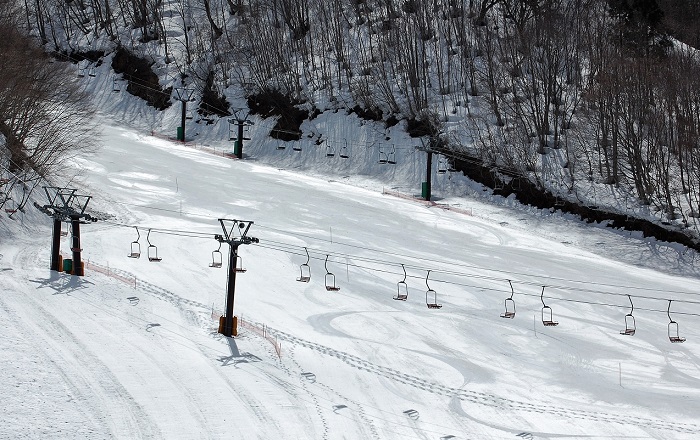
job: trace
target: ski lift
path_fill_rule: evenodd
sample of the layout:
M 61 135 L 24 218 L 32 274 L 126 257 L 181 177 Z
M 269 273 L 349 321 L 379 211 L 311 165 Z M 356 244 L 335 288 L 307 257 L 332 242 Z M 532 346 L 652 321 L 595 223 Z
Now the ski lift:
M 246 270 L 242 265 L 242 257 L 237 255 L 236 260 L 235 272 L 243 273 L 247 271 Z
M 544 303 L 543 296 L 545 288 L 544 285 L 541 294 L 541 300 L 543 305 L 542 312 L 542 321 L 544 326 L 555 326 L 560 323 L 553 321 L 552 309 Z
M 75 235 L 71 224 L 71 245 L 70 250 L 73 252 L 80 252 L 83 250 L 80 246 L 80 237 L 77 235 Z
M 403 301 L 407 300 L 408 296 L 408 293 L 406 281 L 406 271 L 404 265 L 402 264 L 402 268 L 404 273 L 404 277 L 403 280 L 398 282 L 397 285 L 397 295 L 392 299 Z
M 388 163 L 388 155 L 384 150 L 380 142 L 379 147 L 379 154 L 378 163 L 380 164 L 384 164 Z
M 490 172 L 493 183 L 493 189 L 496 190 L 500 190 L 504 189 L 504 183 L 502 179 L 498 176 L 497 168 L 494 168 L 490 170 Z
M 450 158 L 452 159 L 446 159 L 447 163 L 447 171 L 451 173 L 456 172 L 457 172 L 457 170 L 454 165 L 454 158 Z
M 88 69 L 88 76 L 91 77 L 95 77 L 96 75 L 96 70 L 95 66 L 90 66 Z
M 339 154 L 340 158 L 346 159 L 349 158 L 349 153 L 347 145 L 347 141 L 345 141 L 345 143 L 341 148 Z
M 329 255 L 327 255 L 325 261 L 324 266 L 326 270 L 325 281 L 325 286 L 327 291 L 339 291 L 340 289 L 339 287 L 335 285 L 335 275 L 329 271 L 328 272 L 327 263 Z
M 159 257 L 158 256 L 157 251 L 157 247 L 150 242 L 150 235 L 151 229 L 149 229 L 147 236 L 147 241 L 149 245 L 147 249 L 148 256 L 148 260 L 152 262 L 159 262 L 163 259 Z
M 118 81 L 116 76 L 117 75 L 113 76 L 113 86 L 112 91 L 115 92 L 120 92 L 121 90 L 121 85 Z
M 326 157 L 334 157 L 335 155 L 335 150 L 331 144 L 330 142 L 326 142 Z
M 77 76 L 80 78 L 81 78 L 85 77 L 86 69 L 86 67 L 82 67 L 79 65 Z
M 521 177 L 513 177 L 510 182 L 511 186 L 512 189 L 516 191 L 522 190 Z
M 302 148 L 299 142 L 298 141 L 293 144 L 293 150 L 299 152 L 303 151 L 302 150 Z
M 426 304 L 429 309 L 438 309 L 442 307 L 442 305 L 437 303 L 435 290 L 431 289 L 429 285 L 428 286 L 428 281 L 430 270 L 428 270 L 426 277 L 426 285 L 428 289 L 426 292 Z M 433 299 L 432 303 L 431 301 L 430 303 L 429 298 L 432 294 Z
M 304 263 L 300 265 L 300 277 L 296 279 L 298 280 L 296 281 L 303 282 L 309 282 L 310 280 L 310 268 L 309 264 L 310 258 L 308 251 L 308 250 L 305 246 L 304 250 L 305 249 L 307 256 L 307 261 Z
M 679 330 L 678 325 L 675 321 L 671 319 L 670 314 L 670 308 L 672 300 L 669 301 L 667 312 L 670 321 L 668 325 L 668 332 L 669 340 L 673 343 L 681 343 L 687 339 L 679 336 Z
M 191 120 L 194 118 L 194 114 L 192 109 L 190 108 L 186 108 L 186 116 L 185 114 L 186 120 Z
M 627 295 L 631 305 L 631 309 L 629 313 L 625 317 L 625 330 L 620 331 L 620 335 L 634 335 L 636 330 L 636 326 L 635 319 L 633 315 L 634 306 L 631 299 L 631 295 Z
M 505 318 L 513 319 L 515 317 L 516 311 L 515 303 L 513 299 L 514 292 L 512 284 L 510 280 L 508 280 L 511 290 L 511 296 L 504 301 L 505 309 L 504 313 L 499 316 Z
M 276 150 L 285 150 L 286 148 L 285 144 L 280 140 L 279 139 L 276 148 Z
M 386 163 L 394 165 L 396 164 L 396 149 L 395 145 L 392 144 L 392 145 L 391 149 L 387 155 L 387 161 Z
M 438 174 L 445 174 L 447 171 L 446 160 L 444 156 L 439 156 L 438 158 L 437 171 Z
M 215 268 L 222 268 L 223 256 L 220 250 L 222 242 L 219 242 L 219 246 L 217 250 L 212 251 L 212 263 L 208 265 L 210 266 L 208 267 Z
M 565 202 L 565 201 L 558 193 L 554 195 L 555 199 L 554 205 L 555 207 L 559 207 L 564 206 Z
M 130 258 L 139 258 L 141 253 L 140 242 L 139 243 L 140 238 L 140 234 L 138 229 L 139 228 L 135 227 L 137 234 L 137 239 L 131 243 L 131 247 L 130 252 L 127 256 Z
M 9 202 L 9 206 L 5 206 L 5 212 L 9 214 L 13 214 L 17 212 L 17 207 L 16 203 L 13 199 L 9 198 L 7 198 L 5 203 L 8 204 Z

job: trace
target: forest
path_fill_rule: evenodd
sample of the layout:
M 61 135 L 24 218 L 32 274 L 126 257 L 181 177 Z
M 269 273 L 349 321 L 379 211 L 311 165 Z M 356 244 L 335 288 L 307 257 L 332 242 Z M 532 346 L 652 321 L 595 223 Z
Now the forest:
M 690 0 L 368 0 L 40 0 L 20 2 L 3 0 L 3 22 L 28 38 L 22 47 L 5 38 L 0 44 L 3 59 L 26 59 L 32 44 L 48 55 L 45 60 L 93 64 L 114 53 L 113 67 L 130 79 L 130 92 L 158 88 L 159 77 L 142 72 L 158 62 L 196 90 L 200 113 L 220 118 L 232 114 L 225 93 L 232 88 L 244 91 L 252 108 L 270 101 L 277 102 L 278 128 L 269 135 L 286 139 L 300 136 L 298 125 L 315 112 L 340 109 L 389 124 L 405 119 L 407 131 L 457 163 L 478 162 L 491 182 L 524 185 L 591 206 L 587 182 L 615 186 L 632 204 L 645 205 L 666 223 L 687 229 L 700 214 L 700 157 L 697 153 L 700 125 L 700 92 L 699 87 L 700 5 Z M 0 129 L 16 168 L 32 168 L 46 174 L 57 155 L 39 160 L 22 151 L 47 151 L 33 128 L 27 126 L 18 107 L 3 105 Z M 5 65 L 0 70 L 0 99 L 4 104 L 17 88 L 5 78 L 18 76 Z M 70 102 L 77 92 L 43 82 L 48 92 L 63 93 L 62 102 Z M 40 115 L 52 122 L 60 134 L 63 121 L 50 108 Z M 172 90 L 163 89 L 159 106 L 170 106 Z M 41 74 L 41 63 L 16 67 Z M 76 106 L 66 120 L 81 120 Z M 56 97 L 44 96 L 44 106 L 56 101 Z M 135 69 L 139 59 L 146 68 Z M 63 151 L 71 151 L 69 139 Z

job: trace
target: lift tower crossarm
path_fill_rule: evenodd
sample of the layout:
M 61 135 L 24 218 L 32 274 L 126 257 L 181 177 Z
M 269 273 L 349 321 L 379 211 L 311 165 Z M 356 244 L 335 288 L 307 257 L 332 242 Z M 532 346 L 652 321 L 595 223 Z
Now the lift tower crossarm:
M 237 335 L 237 327 L 234 323 L 233 309 L 235 293 L 236 272 L 236 267 L 238 256 L 238 246 L 259 243 L 258 238 L 248 236 L 247 234 L 251 226 L 254 222 L 250 221 L 231 219 L 218 219 L 224 232 L 213 237 L 220 243 L 227 243 L 230 247 L 228 273 L 226 308 L 223 326 L 221 326 L 220 331 L 224 336 L 231 337 Z M 231 222 L 230 228 L 226 225 Z

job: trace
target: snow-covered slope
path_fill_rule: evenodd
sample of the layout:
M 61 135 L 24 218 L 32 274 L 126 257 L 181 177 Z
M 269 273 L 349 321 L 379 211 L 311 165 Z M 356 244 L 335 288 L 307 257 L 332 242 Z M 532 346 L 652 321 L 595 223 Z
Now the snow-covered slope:
M 149 135 L 148 122 L 123 105 L 132 128 L 105 125 L 103 151 L 75 165 L 82 170 L 74 185 L 93 197 L 88 208 L 106 218 L 81 229 L 85 278 L 49 272 L 50 221 L 33 208 L 2 221 L 0 252 L 0 358 L 0 438 L 287 438 L 291 439 L 520 438 L 697 438 L 700 432 L 699 286 L 693 253 L 542 212 L 455 194 L 476 191 L 458 176 L 438 176 L 439 205 L 382 194 L 387 181 L 405 195 L 416 193 L 423 167 L 419 160 L 388 169 L 372 160 L 327 162 L 322 149 L 296 152 L 253 138 L 249 160 L 236 161 L 200 148 L 205 144 L 220 151 L 230 148 L 214 139 L 187 146 Z M 226 269 L 208 268 L 220 229 L 217 218 L 255 221 L 249 233 L 261 242 L 239 248 L 246 271 L 237 275 L 235 313 L 245 321 L 236 339 L 216 334 L 216 316 L 224 309 Z M 667 335 L 667 301 L 686 343 L 671 344 Z M 620 336 L 630 304 L 633 300 L 637 330 L 635 336 Z M 511 295 L 508 279 L 514 287 L 515 319 L 501 319 L 505 299 Z M 311 282 L 297 282 L 307 247 L 310 254 Z M 558 327 L 542 326 L 542 299 L 551 308 Z M 137 225 L 143 254 L 139 259 L 126 258 L 136 236 Z M 405 266 L 408 301 L 392 300 L 403 277 Z M 332 293 L 324 288 L 325 272 L 331 271 L 340 290 Z M 156 247 L 162 262 L 148 262 L 146 238 Z M 441 303 L 441 309 L 428 309 L 426 302 Z

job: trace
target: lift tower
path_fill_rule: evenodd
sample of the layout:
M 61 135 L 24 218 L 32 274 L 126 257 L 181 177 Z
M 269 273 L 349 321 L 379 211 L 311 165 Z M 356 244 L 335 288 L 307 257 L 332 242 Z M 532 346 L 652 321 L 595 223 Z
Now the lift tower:
M 227 289 L 226 308 L 225 315 L 221 317 L 219 328 L 219 332 L 228 337 L 237 336 L 237 323 L 233 315 L 233 310 L 235 290 L 236 276 L 239 257 L 237 248 L 241 245 L 246 245 L 259 242 L 258 238 L 247 236 L 248 231 L 253 222 L 233 219 L 218 219 L 223 230 L 223 234 L 217 234 L 214 238 L 220 243 L 228 243 L 230 248 L 228 267 L 228 276 Z
M 72 189 L 47 186 L 43 187 L 49 202 L 47 205 L 41 206 L 35 203 L 36 208 L 53 218 L 53 225 L 51 259 L 51 270 L 60 271 L 60 246 L 61 222 L 70 222 L 72 231 L 71 246 L 73 261 L 72 275 L 83 276 L 84 272 L 81 258 L 80 223 L 97 222 L 96 218 L 85 212 L 88 204 L 92 196 L 82 195 L 77 194 L 77 189 Z

